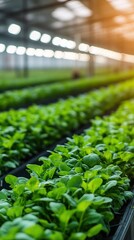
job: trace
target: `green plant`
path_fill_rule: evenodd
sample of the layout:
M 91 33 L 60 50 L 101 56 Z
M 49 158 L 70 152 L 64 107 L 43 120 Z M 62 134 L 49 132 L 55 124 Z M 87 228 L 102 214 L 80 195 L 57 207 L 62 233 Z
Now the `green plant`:
M 33 106 L 27 109 L 19 110 L 12 110 L 8 112 L 4 112 L 0 114 L 0 170 L 2 175 L 10 169 L 14 168 L 24 161 L 28 158 L 38 153 L 48 146 L 55 142 L 62 137 L 68 136 L 71 132 L 89 122 L 89 120 L 96 116 L 104 114 L 108 110 L 114 107 L 118 104 L 125 99 L 129 98 L 134 96 L 134 84 L 132 80 L 131 82 L 119 84 L 116 87 L 112 86 L 105 89 L 101 89 L 84 95 L 84 94 L 75 98 L 70 98 L 64 101 L 63 100 L 51 105 L 47 106 Z
M 1 111 L 13 108 L 18 108 L 31 105 L 31 104 L 36 103 L 40 104 L 42 102 L 58 99 L 61 97 L 67 97 L 68 95 L 77 94 L 84 92 L 86 92 L 94 88 L 98 88 L 105 85 L 109 85 L 111 83 L 115 83 L 131 78 L 134 74 L 133 72 L 130 72 L 126 73 L 122 73 L 114 75 L 115 74 L 108 76 L 110 77 L 104 76 L 106 77 L 96 77 L 84 79 L 82 79 L 75 81 L 72 80 L 67 82 L 57 83 L 52 84 L 33 87 L 20 90 L 8 91 L 5 92 L 0 94 L 0 109 Z
M 31 176 L 29 179 L 8 175 L 5 180 L 10 184 L 11 190 L 7 190 L 3 189 L 0 193 L 0 236 L 1 240 L 14 239 L 21 240 L 25 239 L 30 240 L 37 240 L 70 239 L 75 240 L 88 239 L 92 239 L 96 236 L 103 240 L 106 237 L 102 233 L 108 234 L 110 230 L 110 223 L 114 216 L 128 199 L 131 199 L 133 195 L 130 190 L 130 179 L 134 178 L 132 166 L 134 166 L 133 161 L 129 157 L 121 159 L 120 154 L 132 153 L 134 147 L 132 122 L 134 118 L 134 101 L 129 101 L 121 106 L 118 111 L 110 116 L 103 118 L 96 118 L 93 122 L 93 126 L 82 135 L 75 135 L 72 139 L 71 137 L 65 145 L 58 145 L 48 158 L 42 157 L 38 160 L 42 161 L 42 165 L 31 164 L 27 166 Z

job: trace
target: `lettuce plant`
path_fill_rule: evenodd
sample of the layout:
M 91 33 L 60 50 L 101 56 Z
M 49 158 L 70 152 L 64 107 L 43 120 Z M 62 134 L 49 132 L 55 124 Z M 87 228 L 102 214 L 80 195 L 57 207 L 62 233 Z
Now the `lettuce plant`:
M 64 145 L 57 145 L 54 151 L 50 153 L 49 157 L 42 157 L 39 159 L 42 163 L 41 165 L 31 164 L 27 166 L 31 176 L 29 179 L 22 177 L 16 177 L 12 175 L 7 175 L 6 180 L 10 185 L 10 190 L 3 189 L 0 193 L 0 236 L 1 240 L 14 239 L 21 240 L 25 239 L 30 240 L 39 240 L 67 239 L 76 240 L 97 239 L 101 240 L 106 238 L 110 230 L 110 223 L 126 201 L 132 198 L 133 194 L 130 190 L 130 182 L 134 180 L 133 162 L 134 152 L 133 154 L 134 143 L 133 139 L 134 135 L 134 101 L 129 101 L 124 104 L 114 113 L 110 116 L 102 118 L 96 118 L 92 123 L 92 127 L 88 129 L 81 135 L 76 135 L 72 138 L 68 139 L 68 142 Z

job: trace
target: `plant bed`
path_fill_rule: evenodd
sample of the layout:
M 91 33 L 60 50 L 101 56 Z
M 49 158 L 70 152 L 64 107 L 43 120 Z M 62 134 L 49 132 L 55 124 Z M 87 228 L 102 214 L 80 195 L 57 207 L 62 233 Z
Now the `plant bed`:
M 17 76 L 11 74 L 14 72 L 0 72 L 0 92 L 3 92 L 9 90 L 22 89 L 28 87 L 37 86 L 45 84 L 49 84 L 58 82 L 62 82 L 67 81 L 71 79 L 71 70 L 67 69 L 68 70 L 63 69 L 61 70 L 51 69 L 51 71 L 46 70 L 42 71 L 30 71 L 30 76 L 27 77 L 29 78 L 24 78 L 21 76 Z
M 89 79 L 82 79 L 75 81 L 72 80 L 64 83 L 54 83 L 54 84 L 28 88 L 28 89 L 17 90 L 11 91 L 7 91 L 2 94 L 0 94 L 0 110 L 2 111 L 7 110 L 13 108 L 20 108 L 24 106 L 28 106 L 35 103 L 40 103 L 41 101 L 45 102 L 54 100 L 63 97 L 63 98 L 67 96 L 72 95 L 79 94 L 97 88 L 108 85 L 112 83 L 118 83 L 119 81 L 123 81 L 123 79 L 131 79 L 132 75 L 132 74 L 127 73 L 129 74 L 119 74 L 118 76 L 114 75 L 113 76 L 105 77 L 100 79 L 96 77 L 97 78 Z
M 42 163 L 38 161 L 39 158 L 45 156 L 43 157 L 48 157 L 50 153 L 50 151 L 53 151 L 57 144 L 58 145 L 64 144 L 66 143 L 68 138 L 64 138 L 49 146 L 43 151 L 39 153 L 35 156 L 29 160 L 28 161 L 26 160 L 21 163 L 19 167 L 16 168 L 9 172 L 8 172 L 1 177 L 0 178 L 0 187 L 1 189 L 5 188 L 7 189 L 9 188 L 9 184 L 6 183 L 5 179 L 8 174 L 11 174 L 18 177 L 24 177 L 28 178 L 30 176 L 28 171 L 27 170 L 26 166 L 29 164 L 40 164 Z M 68 135 L 68 137 L 72 137 L 73 134 L 80 134 L 86 129 L 89 127 L 89 124 L 87 124 L 85 125 L 79 129 L 75 131 L 74 131 Z
M 38 150 L 38 154 L 30 159 L 31 160 L 23 160 L 18 167 L 6 173 L 1 177 L 0 178 L 0 187 L 1 189 L 5 188 L 8 189 L 9 187 L 10 186 L 6 183 L 5 178 L 8 174 L 11 174 L 18 177 L 20 176 L 23 177 L 29 177 L 29 173 L 26 168 L 27 165 L 30 164 L 40 164 L 42 163 L 38 161 L 39 157 L 46 156 L 44 157 L 48 157 L 50 151 L 53 151 L 56 146 L 56 145 L 61 144 L 59 145 L 64 144 L 66 143 L 68 138 L 71 137 L 75 134 L 82 134 L 85 129 L 89 128 L 89 124 L 91 124 L 91 121 L 89 121 L 89 123 L 82 126 L 78 129 L 71 132 L 67 137 L 67 138 L 64 138 L 49 146 L 46 149 L 39 153 L 39 151 Z M 118 104 L 106 112 L 105 113 L 103 116 L 103 117 L 109 115 L 113 112 L 116 111 L 120 104 Z
M 27 159 L 32 157 L 39 153 L 58 140 L 67 136 L 74 131 L 87 123 L 96 116 L 103 115 L 108 111 L 112 109 L 119 104 L 124 100 L 130 98 L 134 96 L 133 82 L 129 83 L 125 83 L 119 84 L 116 88 L 113 86 L 106 89 L 101 89 L 97 91 L 87 94 L 82 95 L 76 98 L 71 98 L 64 101 L 60 101 L 54 104 L 46 106 L 34 106 L 28 109 L 19 110 L 19 111 L 12 110 L 8 112 L 4 112 L 0 114 L 0 122 L 1 130 L 0 128 L 1 140 L 0 150 L 1 152 L 1 160 L 0 164 L 1 176 L 5 174 L 9 170 L 17 167 L 21 163 Z
M 133 158 L 134 154 L 133 127 L 134 113 L 134 101 L 129 101 L 124 104 L 114 113 L 104 118 L 97 117 L 92 123 L 92 127 L 86 130 L 83 135 L 74 135 L 73 138 L 69 138 L 65 145 L 57 145 L 55 149 L 51 152 L 49 156 L 40 158 L 42 165 L 32 164 L 26 165 L 30 174 L 30 178 L 18 177 L 11 175 L 6 176 L 6 181 L 10 186 L 11 190 L 2 189 L 0 192 L 1 201 L 0 199 L 0 236 L 1 240 L 12 239 L 23 240 L 21 239 L 36 240 L 45 239 L 49 240 L 56 239 L 85 240 L 89 239 L 96 240 L 105 240 L 102 234 L 103 231 L 108 238 L 112 221 L 120 211 L 123 211 L 122 207 L 128 200 L 133 198 L 133 193 L 129 190 L 131 189 L 130 182 L 132 183 L 134 178 L 133 172 L 134 168 Z

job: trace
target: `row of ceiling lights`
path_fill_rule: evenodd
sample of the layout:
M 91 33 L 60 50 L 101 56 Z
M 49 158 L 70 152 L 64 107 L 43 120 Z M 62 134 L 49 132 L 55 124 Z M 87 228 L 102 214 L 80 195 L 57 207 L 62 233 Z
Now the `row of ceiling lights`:
M 52 43 L 54 45 L 70 49 L 74 49 L 76 47 L 76 43 L 74 41 L 65 39 L 66 38 L 54 37 L 53 40 L 52 37 L 50 35 L 45 33 L 46 34 L 41 34 L 41 32 L 34 30 L 30 33 L 29 38 L 34 41 L 39 41 L 39 40 L 43 43 L 49 43 L 51 41 L 52 38 Z M 11 34 L 18 35 L 20 33 L 21 29 L 21 27 L 19 25 L 15 24 L 11 24 L 8 29 L 8 32 Z
M 15 45 L 10 45 L 6 47 L 4 44 L 0 44 L 0 51 L 1 53 L 5 51 L 5 49 L 8 54 L 13 54 L 22 55 L 27 54 L 29 56 L 43 57 L 50 58 L 54 57 L 58 59 L 74 60 L 85 61 L 89 61 L 89 56 L 88 54 L 76 53 L 72 52 L 58 51 L 54 51 L 50 49 L 44 49 L 46 50 L 41 49 L 29 48 L 26 49 L 25 47 L 21 46 L 16 47 Z
M 0 53 L 4 52 L 6 50 L 7 53 L 12 54 L 22 55 L 26 54 L 29 56 L 43 57 L 50 58 L 54 57 L 55 58 L 60 59 L 73 60 L 86 61 L 84 62 L 89 61 L 90 57 L 90 55 L 85 53 L 86 54 L 70 52 L 60 51 L 54 51 L 50 49 L 46 49 L 44 50 L 42 49 L 26 48 L 22 46 L 15 47 L 17 46 L 11 45 L 7 46 L 7 49 L 6 46 L 4 44 L 0 44 Z M 127 54 L 120 53 L 105 49 L 93 46 L 90 46 L 86 44 L 83 44 L 83 48 L 84 46 L 86 51 L 86 46 L 88 49 L 88 53 L 98 56 L 102 56 L 103 57 L 121 61 L 121 60 L 127 62 L 134 63 L 134 56 Z

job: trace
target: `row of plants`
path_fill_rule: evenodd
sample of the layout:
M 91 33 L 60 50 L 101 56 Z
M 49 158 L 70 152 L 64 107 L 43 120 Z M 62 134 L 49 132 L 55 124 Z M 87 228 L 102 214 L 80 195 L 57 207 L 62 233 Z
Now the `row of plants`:
M 18 89 L 25 88 L 31 86 L 36 86 L 41 84 L 57 82 L 62 81 L 70 80 L 71 78 L 71 70 L 67 69 L 59 69 L 61 70 L 56 69 L 46 70 L 48 69 L 44 70 L 31 70 L 29 71 L 29 75 L 27 78 L 22 77 L 23 73 L 22 71 L 18 71 L 16 74 L 14 71 L 7 71 L 9 72 L 1 71 L 0 74 L 0 91 L 4 91 L 10 89 Z M 17 74 L 18 76 L 15 75 Z M 82 74 L 83 76 L 83 73 Z
M 112 86 L 81 95 L 76 98 L 72 97 L 66 100 L 62 100 L 54 104 L 51 104 L 47 106 L 32 106 L 27 109 L 15 110 L 11 110 L 0 114 L 0 175 L 4 175 L 8 170 L 14 168 L 27 159 L 42 151 L 44 148 L 49 146 L 53 143 L 62 138 L 67 136 L 75 130 L 89 122 L 89 120 L 95 117 L 103 114 L 115 107 L 122 101 L 126 99 L 134 97 L 134 80 L 126 83 L 121 83 L 115 86 Z
M 33 86 L 35 86 L 46 83 L 62 82 L 69 80 L 71 80 L 72 76 L 71 70 L 67 69 L 60 70 L 56 69 L 52 69 L 50 70 L 39 70 L 37 71 L 33 70 L 29 72 L 29 76 L 26 78 L 20 76 L 21 72 L 18 72 L 18 77 L 15 77 L 15 73 L 10 71 L 6 72 L 4 71 L 0 72 L 0 91 L 2 91 L 14 89 L 19 89 L 28 87 Z M 110 78 L 119 78 L 119 77 L 123 79 L 134 77 L 134 73 L 132 70 L 127 72 L 113 73 L 110 74 Z M 92 77 L 93 81 L 95 78 L 95 80 L 99 78 L 101 79 L 105 78 L 109 78 L 108 77 L 105 72 L 105 76 L 98 76 Z M 85 76 L 84 69 L 81 69 L 80 72 L 80 76 L 83 77 Z
M 38 160 L 41 161 L 41 165 L 35 164 L 29 164 L 27 167 L 31 176 L 27 178 L 10 175 L 6 176 L 6 182 L 11 186 L 10 190 L 3 189 L 0 193 L 0 240 L 7 240 L 11 239 L 18 240 L 84 240 L 89 239 L 96 240 L 105 240 L 110 231 L 110 224 L 119 212 L 124 203 L 133 197 L 130 187 L 130 179 L 134 181 L 134 99 L 122 105 L 118 110 L 110 116 L 103 118 L 98 117 L 92 121 L 92 127 L 86 131 L 81 135 L 76 135 L 72 138 L 64 145 L 58 145 L 52 153 L 47 157 L 42 157 Z
M 0 94 L 0 110 L 6 110 L 12 108 L 16 108 L 28 106 L 31 104 L 36 103 L 43 103 L 57 99 L 61 97 L 66 97 L 69 95 L 74 95 L 91 90 L 91 89 L 96 88 L 113 83 L 117 83 L 117 82 L 125 80 L 133 76 L 134 76 L 134 72 L 130 72 L 126 73 L 123 73 L 110 75 L 109 77 L 103 77 L 99 78 L 97 77 L 89 79 L 82 79 L 75 81 L 71 80 L 63 83 L 55 83 L 50 85 L 46 85 L 38 86 L 20 90 L 9 91 L 3 92 L 5 93 Z

